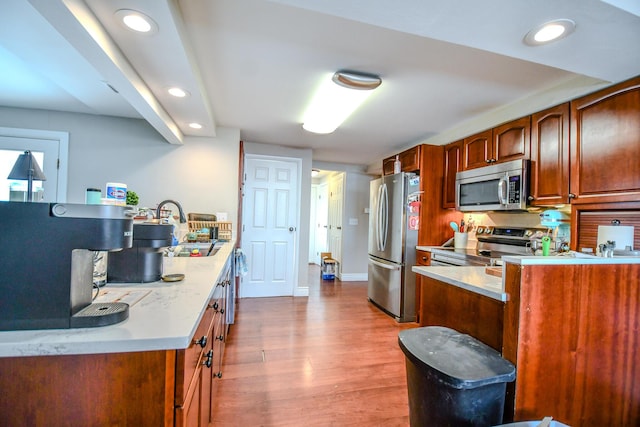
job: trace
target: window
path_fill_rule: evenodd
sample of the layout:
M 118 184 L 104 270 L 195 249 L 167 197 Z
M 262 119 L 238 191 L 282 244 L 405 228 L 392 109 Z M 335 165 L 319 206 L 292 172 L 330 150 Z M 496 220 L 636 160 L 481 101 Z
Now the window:
M 33 200 L 48 202 L 66 202 L 67 182 L 68 147 L 69 135 L 65 132 L 49 131 L 9 128 L 0 128 L 0 200 L 17 200 L 22 196 L 26 198 L 27 181 L 20 181 L 8 180 L 7 177 L 13 166 L 17 157 L 26 150 L 32 151 L 46 177 L 46 181 L 33 181 L 33 191 L 39 190 L 34 194 Z

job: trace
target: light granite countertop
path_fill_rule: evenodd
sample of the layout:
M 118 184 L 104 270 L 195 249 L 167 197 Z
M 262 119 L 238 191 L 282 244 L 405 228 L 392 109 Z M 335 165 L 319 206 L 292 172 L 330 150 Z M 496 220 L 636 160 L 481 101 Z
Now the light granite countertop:
M 504 292 L 504 288 L 502 278 L 490 275 L 485 273 L 485 267 L 469 266 L 413 266 L 412 269 L 415 273 L 432 278 L 451 285 L 455 286 L 501 301 L 507 301 L 508 295 Z
M 118 298 L 130 304 L 129 317 L 122 322 L 113 325 L 91 328 L 56 329 L 7 331 L 0 332 L 0 357 L 85 354 L 128 352 L 187 348 L 204 312 L 228 258 L 233 255 L 234 241 L 223 244 L 216 255 L 208 257 L 186 257 L 164 258 L 166 272 L 185 274 L 185 279 L 179 282 L 154 282 L 138 284 L 134 283 L 120 284 L 108 283 L 101 291 L 99 298 L 108 301 Z
M 486 274 L 485 267 L 467 266 L 413 266 L 412 271 L 419 274 L 501 301 L 508 301 L 508 294 L 504 292 L 503 278 Z M 594 265 L 617 264 L 635 264 L 640 263 L 640 257 L 622 257 L 604 258 L 572 252 L 566 255 L 550 256 L 502 256 L 503 263 L 511 263 L 524 266 L 545 265 Z M 430 251 L 439 247 L 417 246 L 416 249 Z

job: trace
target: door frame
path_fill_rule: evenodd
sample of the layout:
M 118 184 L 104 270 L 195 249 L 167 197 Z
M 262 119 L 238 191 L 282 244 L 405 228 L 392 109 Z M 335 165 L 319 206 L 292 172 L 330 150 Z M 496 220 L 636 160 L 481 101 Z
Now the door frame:
M 0 127 L 0 137 L 48 140 L 58 145 L 58 160 L 56 194 L 56 202 L 66 202 L 67 196 L 68 172 L 69 144 L 69 132 L 42 130 L 16 128 Z
M 296 230 L 293 239 L 293 268 L 292 277 L 294 282 L 291 296 L 306 296 L 306 294 L 300 294 L 299 289 L 299 276 L 300 246 L 300 236 L 301 218 L 300 211 L 302 195 L 302 159 L 293 157 L 268 155 L 248 153 L 244 152 L 242 183 L 243 193 L 244 195 L 246 186 L 246 164 L 248 160 L 259 160 L 282 161 L 295 163 L 298 169 L 297 178 L 297 191 L 295 203 L 296 203 Z M 244 229 L 244 221 L 242 221 L 242 232 L 246 238 L 246 233 Z M 244 196 L 241 200 L 244 206 Z M 241 208 L 243 212 L 245 210 Z

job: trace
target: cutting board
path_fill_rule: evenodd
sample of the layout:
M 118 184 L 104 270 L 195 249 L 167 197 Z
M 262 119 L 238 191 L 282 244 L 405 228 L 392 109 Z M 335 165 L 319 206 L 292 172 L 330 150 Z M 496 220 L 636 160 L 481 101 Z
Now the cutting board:
M 502 267 L 488 266 L 485 267 L 485 272 L 486 274 L 498 277 L 502 277 Z

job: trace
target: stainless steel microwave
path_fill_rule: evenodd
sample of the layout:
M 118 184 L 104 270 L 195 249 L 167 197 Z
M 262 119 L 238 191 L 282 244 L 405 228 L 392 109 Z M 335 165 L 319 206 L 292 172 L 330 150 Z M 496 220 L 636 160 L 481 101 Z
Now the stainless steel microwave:
M 472 211 L 512 211 L 527 210 L 529 160 L 520 159 L 511 161 L 459 172 L 456 175 L 456 209 L 463 212 Z

